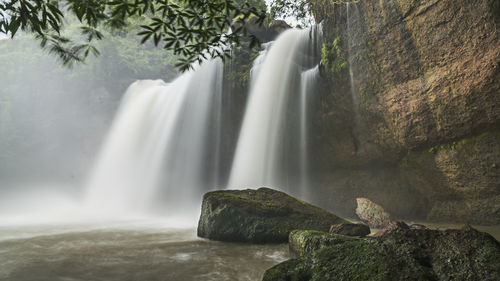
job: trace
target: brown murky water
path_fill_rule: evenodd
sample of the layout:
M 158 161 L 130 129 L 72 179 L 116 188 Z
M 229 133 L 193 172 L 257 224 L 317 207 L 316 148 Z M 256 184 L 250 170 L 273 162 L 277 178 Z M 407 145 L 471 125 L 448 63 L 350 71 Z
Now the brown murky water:
M 89 280 L 123 281 L 130 280 L 166 280 L 178 281 L 201 280 L 205 281 L 246 280 L 250 281 L 261 280 L 263 274 L 266 269 L 289 258 L 287 245 L 254 245 L 216 242 L 196 238 L 194 229 L 159 229 L 139 227 L 101 228 L 86 231 L 84 227 L 38 226 L 22 227 L 22 226 L 0 227 L 0 280 L 25 281 L 53 281 L 62 280 L 66 281 Z
M 266 269 L 289 258 L 288 245 L 256 245 L 215 242 L 197 238 L 195 229 L 176 229 L 153 222 L 141 223 L 127 223 L 92 225 L 66 225 L 62 224 L 21 226 L 0 226 L 0 281 L 81 281 L 85 280 L 100 281 L 153 281 L 157 280 L 174 281 L 189 281 L 193 280 L 206 281 L 252 281 L 261 280 L 263 274 Z M 491 234 L 500 241 L 500 226 L 488 227 L 475 226 L 480 230 Z M 422 223 L 431 228 L 438 229 L 460 228 L 464 225 Z

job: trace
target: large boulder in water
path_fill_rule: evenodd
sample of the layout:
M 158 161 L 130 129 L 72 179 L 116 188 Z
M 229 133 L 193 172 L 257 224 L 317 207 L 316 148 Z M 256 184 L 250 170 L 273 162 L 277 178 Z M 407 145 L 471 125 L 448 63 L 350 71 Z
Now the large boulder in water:
M 267 188 L 261 188 L 257 190 L 232 190 L 209 192 L 204 195 L 201 215 L 198 226 L 198 236 L 215 240 L 224 241 L 264 243 L 286 243 L 290 232 L 297 229 L 306 229 L 328 231 L 332 224 L 346 223 L 346 221 L 320 208 L 299 200 L 284 193 Z
M 290 236 L 291 241 L 302 241 L 294 244 L 295 252 L 300 258 L 288 260 L 266 271 L 263 281 L 276 281 L 295 280 L 299 281 L 320 280 L 345 280 L 356 281 L 379 280 L 383 281 L 416 280 L 446 280 L 467 281 L 500 280 L 500 243 L 489 234 L 467 227 L 461 230 L 449 230 L 443 231 L 424 229 L 404 229 L 376 238 L 366 238 L 362 239 L 333 234 L 307 231 L 293 231 Z

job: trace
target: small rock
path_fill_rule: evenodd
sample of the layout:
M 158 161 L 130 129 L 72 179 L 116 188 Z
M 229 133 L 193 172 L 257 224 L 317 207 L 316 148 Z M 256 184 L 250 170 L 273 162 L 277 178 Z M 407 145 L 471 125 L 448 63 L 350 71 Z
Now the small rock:
M 384 228 L 373 235 L 375 237 L 380 237 L 388 234 L 391 233 L 403 230 L 407 230 L 411 228 L 406 224 L 406 223 L 398 221 L 394 221 L 392 222 Z
M 428 228 L 424 225 L 420 224 L 411 224 L 410 227 L 410 229 L 417 230 L 424 230 Z
M 330 229 L 329 233 L 350 236 L 364 237 L 370 234 L 370 227 L 364 224 L 337 224 L 331 226 Z
M 375 228 L 383 228 L 390 224 L 392 221 L 390 214 L 385 211 L 381 206 L 365 198 L 357 198 L 357 204 L 356 213 L 361 220 L 367 223 L 370 227 Z

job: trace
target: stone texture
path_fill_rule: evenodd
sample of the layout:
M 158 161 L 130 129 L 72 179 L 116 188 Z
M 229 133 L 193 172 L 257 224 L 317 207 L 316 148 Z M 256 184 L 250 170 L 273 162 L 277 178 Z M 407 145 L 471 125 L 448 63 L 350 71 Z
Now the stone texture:
M 394 232 L 379 238 L 361 239 L 319 232 L 298 231 L 292 232 L 291 239 L 302 238 L 300 257 L 289 260 L 267 270 L 263 277 L 263 281 L 278 281 L 293 280 L 297 281 L 322 280 L 377 280 L 381 281 L 418 280 L 448 280 L 467 281 L 500 280 L 500 243 L 488 234 L 467 227 L 461 230 L 448 230 L 444 231 L 430 230 L 405 230 Z
M 432 0 L 410 1 L 396 0 L 364 1 L 349 5 L 332 5 L 329 1 L 311 0 L 317 22 L 323 21 L 325 42 L 329 42 L 340 35 L 340 44 L 350 66 L 336 73 L 324 71 L 324 78 L 317 95 L 314 128 L 314 168 L 322 194 L 317 198 L 325 207 L 334 197 L 343 196 L 345 200 L 333 207 L 336 213 L 347 216 L 354 214 L 355 198 L 377 196 L 376 200 L 397 217 L 430 219 L 436 221 L 472 222 L 483 224 L 500 224 L 500 99 L 500 47 L 498 49 L 500 20 L 498 13 L 500 5 L 497 0 Z M 383 182 L 388 178 L 392 179 L 387 185 Z M 406 209 L 400 202 L 407 203 Z
M 343 243 L 346 241 L 351 241 L 349 237 L 342 235 L 332 234 L 328 234 L 324 232 L 312 230 L 295 230 L 290 233 L 288 242 L 289 244 L 289 250 L 292 257 L 301 257 L 308 253 L 312 252 L 321 248 Z M 351 238 L 353 242 L 356 238 Z
M 370 227 L 375 228 L 383 228 L 391 224 L 392 220 L 391 215 L 384 210 L 381 206 L 365 198 L 357 198 L 356 200 L 358 205 L 356 209 L 356 213 L 361 220 L 367 223 Z
M 197 229 L 198 236 L 215 240 L 226 241 L 261 243 L 286 243 L 290 232 L 297 229 L 308 229 L 328 231 L 332 224 L 345 223 L 348 222 L 320 208 L 299 200 L 281 192 L 267 188 L 261 188 L 257 190 L 226 190 L 206 193 L 203 198 L 202 210 Z
M 367 225 L 361 224 L 335 224 L 337 225 L 332 225 L 330 228 L 329 233 L 342 235 L 349 236 L 365 237 L 371 233 L 370 229 Z

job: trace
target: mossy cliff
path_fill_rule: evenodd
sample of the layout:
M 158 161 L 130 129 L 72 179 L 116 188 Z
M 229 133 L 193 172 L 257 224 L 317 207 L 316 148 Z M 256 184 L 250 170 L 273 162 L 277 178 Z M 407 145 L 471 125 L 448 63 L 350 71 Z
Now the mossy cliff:
M 324 37 L 323 60 L 323 80 L 316 95 L 316 105 L 313 153 L 317 202 L 341 215 L 354 216 L 355 197 L 366 197 L 380 204 L 397 217 L 489 224 L 500 224 L 500 62 L 498 0 L 421 0 L 417 1 L 387 0 L 376 1 L 362 0 L 357 3 L 339 5 L 327 0 L 312 0 L 312 8 L 317 21 L 323 21 Z

